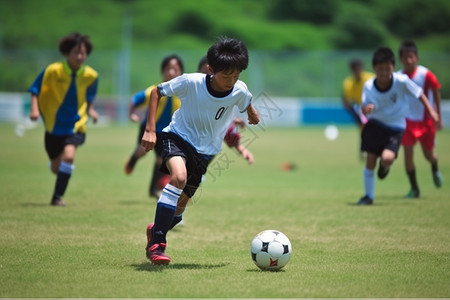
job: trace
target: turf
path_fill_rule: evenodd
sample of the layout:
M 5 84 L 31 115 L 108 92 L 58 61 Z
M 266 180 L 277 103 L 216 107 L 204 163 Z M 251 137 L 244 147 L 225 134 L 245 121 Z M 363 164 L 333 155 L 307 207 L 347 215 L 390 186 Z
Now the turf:
M 450 130 L 439 132 L 437 150 L 444 179 L 443 188 L 435 189 L 428 166 L 418 149 L 416 155 L 418 178 L 422 193 L 420 200 L 406 200 L 401 197 L 409 190 L 403 168 L 402 152 L 385 181 L 377 181 L 375 205 L 366 208 L 353 205 L 362 194 L 362 164 L 357 153 L 358 132 L 353 128 L 341 128 L 337 141 L 327 141 L 323 136 L 323 127 L 286 129 L 262 128 L 244 132 L 244 141 L 255 154 L 256 162 L 251 166 L 229 149 L 225 149 L 211 165 L 206 180 L 185 214 L 185 224 L 169 232 L 167 253 L 174 259 L 168 267 L 153 266 L 145 258 L 145 227 L 154 217 L 155 201 L 147 196 L 153 153 L 140 161 L 131 177 L 124 174 L 123 166 L 132 149 L 137 132 L 135 126 L 90 127 L 86 143 L 77 152 L 76 167 L 65 198 L 68 206 L 64 208 L 48 206 L 55 178 L 49 171 L 43 144 L 42 124 L 19 137 L 14 134 L 14 126 L 1 124 L 0 183 L 0 297 L 89 298 L 146 297 L 302 297 L 420 297 L 450 297 L 450 200 L 447 180 L 450 176 Z M 251 238 L 264 229 L 278 229 L 290 238 L 293 248 L 292 259 L 281 272 L 262 272 L 252 262 L 249 251 Z M 280 167 L 286 161 L 296 166 L 292 171 L 283 172 Z

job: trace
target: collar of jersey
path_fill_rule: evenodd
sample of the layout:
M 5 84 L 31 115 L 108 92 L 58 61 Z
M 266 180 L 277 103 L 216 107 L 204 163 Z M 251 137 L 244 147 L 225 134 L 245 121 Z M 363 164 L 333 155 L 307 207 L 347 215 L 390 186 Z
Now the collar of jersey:
M 71 75 L 73 71 L 71 70 L 70 66 L 69 66 L 67 61 L 62 61 L 64 69 L 67 74 Z M 84 71 L 85 67 L 83 64 L 76 72 L 76 75 L 79 76 Z

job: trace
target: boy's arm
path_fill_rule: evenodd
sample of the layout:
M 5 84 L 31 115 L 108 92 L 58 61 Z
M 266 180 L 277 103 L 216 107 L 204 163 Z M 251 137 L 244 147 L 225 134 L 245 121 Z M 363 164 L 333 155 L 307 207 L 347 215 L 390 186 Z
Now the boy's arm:
M 435 103 L 436 111 L 439 117 L 439 120 L 436 125 L 436 129 L 440 130 L 444 127 L 443 126 L 441 115 L 441 98 L 440 91 L 437 89 L 432 89 L 434 102 Z
M 136 114 L 135 110 L 136 108 L 133 102 L 132 101 L 129 105 L 128 113 L 129 117 L 130 120 L 137 123 L 138 122 L 140 121 L 140 118 L 138 114 Z
M 430 104 L 428 99 L 425 94 L 422 94 L 419 99 L 425 107 L 425 108 L 430 115 L 431 117 L 436 123 L 439 122 L 440 119 L 438 114 L 436 112 L 432 107 Z
M 236 148 L 240 155 L 242 155 L 243 158 L 247 160 L 249 164 L 252 164 L 254 162 L 254 158 L 252 153 L 243 145 L 242 144 L 238 144 L 235 148 Z
M 258 111 L 253 107 L 251 103 L 250 103 L 247 109 L 247 112 L 249 124 L 255 125 L 258 124 L 260 120 Z
M 93 123 L 96 124 L 98 120 L 98 114 L 94 108 L 92 104 L 93 103 L 88 103 L 88 115 L 93 119 Z
M 149 151 L 153 149 L 156 143 L 156 113 L 159 102 L 161 97 L 161 93 L 159 92 L 159 88 L 156 88 L 151 91 L 149 105 L 148 113 L 147 122 L 145 130 L 143 137 L 141 141 L 141 145 L 145 148 L 146 151 Z
M 39 118 L 40 114 L 38 104 L 38 99 L 37 95 L 33 94 L 31 94 L 31 101 L 30 114 L 30 118 L 32 121 L 36 121 Z

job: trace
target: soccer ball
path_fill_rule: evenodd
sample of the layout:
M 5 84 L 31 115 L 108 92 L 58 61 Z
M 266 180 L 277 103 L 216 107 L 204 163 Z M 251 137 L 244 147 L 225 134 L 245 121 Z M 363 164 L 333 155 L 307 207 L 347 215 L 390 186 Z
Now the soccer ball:
M 251 243 L 251 255 L 254 262 L 261 270 L 270 270 L 274 271 L 279 270 L 287 264 L 290 258 L 292 251 L 291 244 L 288 238 L 282 232 L 275 230 L 264 230 L 254 237 Z

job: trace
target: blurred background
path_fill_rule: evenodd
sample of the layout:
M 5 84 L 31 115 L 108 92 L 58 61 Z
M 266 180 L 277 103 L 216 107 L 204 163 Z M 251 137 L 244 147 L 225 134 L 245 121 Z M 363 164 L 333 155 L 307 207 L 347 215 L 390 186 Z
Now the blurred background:
M 241 76 L 256 97 L 272 104 L 280 113 L 269 121 L 276 125 L 287 126 L 328 123 L 351 124 L 352 120 L 342 108 L 340 99 L 342 82 L 349 73 L 349 59 L 358 58 L 364 62 L 365 69 L 371 71 L 371 57 L 374 50 L 383 45 L 391 47 L 397 55 L 399 44 L 406 39 L 413 39 L 419 47 L 419 62 L 432 70 L 442 84 L 442 99 L 450 99 L 450 25 L 450 1 L 446 0 L 240 0 L 169 0 L 165 1 L 145 0 L 0 0 L 0 121 L 19 122 L 27 116 L 29 109 L 29 96 L 26 91 L 38 74 L 50 63 L 63 59 L 57 49 L 58 39 L 74 31 L 89 35 L 95 47 L 86 63 L 99 72 L 99 91 L 95 105 L 105 122 L 110 121 L 128 122 L 126 109 L 132 94 L 160 81 L 160 61 L 164 56 L 175 53 L 183 58 L 186 72 L 195 72 L 200 59 L 217 37 L 225 35 L 243 40 L 250 50 L 250 66 Z M 448 102 L 443 102 L 444 122 L 448 127 L 450 110 Z M 396 69 L 401 67 L 397 57 Z

